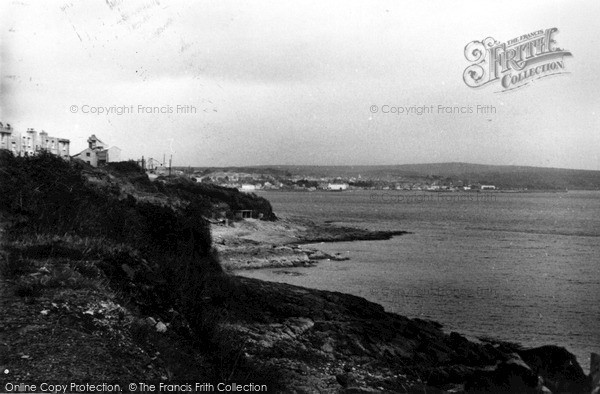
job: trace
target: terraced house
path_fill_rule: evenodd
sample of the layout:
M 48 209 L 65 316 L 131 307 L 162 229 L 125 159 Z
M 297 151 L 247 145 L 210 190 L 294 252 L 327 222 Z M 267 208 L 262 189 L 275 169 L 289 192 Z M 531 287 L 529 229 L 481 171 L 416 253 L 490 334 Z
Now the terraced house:
M 28 128 L 25 132 L 16 132 L 10 124 L 4 124 L 0 121 L 0 149 L 5 149 L 11 151 L 17 156 L 23 156 L 34 155 L 42 151 L 46 151 L 66 159 L 70 157 L 70 140 L 51 136 L 43 130 L 39 132 L 32 128 Z

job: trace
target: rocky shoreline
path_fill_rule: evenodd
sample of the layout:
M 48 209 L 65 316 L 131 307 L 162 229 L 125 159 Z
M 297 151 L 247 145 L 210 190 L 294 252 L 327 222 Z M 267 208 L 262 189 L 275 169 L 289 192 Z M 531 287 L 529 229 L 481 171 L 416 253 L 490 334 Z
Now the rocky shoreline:
M 163 288 L 152 265 L 131 255 L 120 267 L 104 260 L 88 261 L 89 267 L 113 267 L 111 279 L 120 278 L 120 290 L 129 289 L 130 300 L 121 306 L 111 289 L 98 285 L 50 288 L 34 299 L 16 296 L 15 285 L 0 280 L 0 303 L 8 312 L 0 321 L 0 351 L 0 365 L 11 368 L 9 379 L 52 378 L 57 370 L 72 369 L 75 377 L 104 375 L 116 381 L 125 378 L 141 381 L 197 381 L 215 368 L 222 372 L 213 376 L 220 381 L 231 381 L 231 376 L 246 376 L 246 383 L 265 383 L 271 392 L 300 393 L 473 393 L 504 392 L 533 393 L 590 393 L 598 384 L 597 367 L 591 367 L 592 373 L 587 377 L 574 356 L 562 347 L 550 345 L 527 350 L 516 344 L 484 339 L 467 338 L 457 332 L 445 333 L 439 323 L 387 313 L 382 306 L 352 295 L 228 275 L 226 281 L 209 281 L 212 285 L 197 302 L 199 310 L 219 321 L 211 335 L 219 349 L 208 353 L 199 344 L 201 334 L 191 331 L 188 319 L 176 310 L 160 304 L 156 296 Z M 217 231 L 214 238 L 225 242 L 220 246 L 235 246 L 238 254 L 253 244 L 262 253 L 261 231 L 250 232 L 248 226 L 266 226 L 268 237 L 276 242 L 270 246 L 278 257 L 285 256 L 289 248 L 312 256 L 311 264 L 327 255 L 314 254 L 298 245 L 285 246 L 285 238 L 304 230 L 288 223 L 247 223 L 236 229 L 245 239 L 225 238 Z M 58 269 L 50 264 L 64 265 L 67 255 L 82 263 L 72 239 L 34 246 L 20 245 L 21 253 L 28 253 L 45 264 L 32 275 L 48 275 Z M 268 232 L 281 230 L 280 226 L 289 226 L 287 235 L 271 238 Z M 79 348 L 76 354 L 62 351 L 65 343 Z M 42 252 L 50 247 L 54 257 Z M 86 364 L 87 372 L 76 368 Z M 113 354 L 119 354 L 117 364 Z M 38 350 L 41 342 L 45 351 Z
M 237 277 L 237 302 L 228 306 L 230 321 L 227 328 L 245 341 L 246 356 L 255 362 L 277 370 L 290 392 L 368 393 L 373 392 L 481 393 L 485 392 L 556 393 L 583 393 L 591 391 L 591 377 L 586 376 L 573 355 L 562 347 L 550 346 L 528 349 L 510 343 L 469 339 L 457 333 L 444 334 L 439 323 L 417 319 L 411 319 L 384 311 L 383 307 L 359 297 L 340 293 L 308 289 L 290 285 Z
M 451 393 L 515 392 L 528 393 L 589 393 L 592 389 L 592 376 L 586 376 L 575 357 L 564 348 L 552 345 L 527 350 L 516 344 L 490 340 L 468 339 L 458 333 L 444 333 L 439 323 L 417 319 L 411 319 L 384 311 L 382 306 L 352 295 L 304 288 L 234 276 L 237 287 L 236 302 L 228 305 L 229 321 L 227 329 L 244 339 L 246 356 L 257 363 L 278 371 L 290 392 L 406 392 Z M 406 233 L 401 231 L 370 233 L 366 230 L 290 220 L 271 223 L 244 221 L 230 228 L 213 228 L 214 244 L 218 249 L 223 267 L 230 270 L 303 266 L 315 265 L 321 259 L 346 259 L 347 256 L 329 255 L 304 247 L 305 243 L 385 239 Z
M 364 240 L 387 240 L 394 236 L 399 236 L 409 233 L 405 231 L 371 231 L 359 228 L 335 226 L 331 223 L 317 223 L 304 219 L 282 219 L 276 222 L 268 222 L 251 219 L 233 223 L 227 226 L 213 224 L 211 230 L 213 237 L 213 243 L 218 251 L 222 266 L 229 271 L 250 269 L 304 267 L 311 266 L 325 259 L 341 261 L 350 258 L 339 254 L 329 254 L 305 246 L 308 244 L 326 242 L 342 242 Z

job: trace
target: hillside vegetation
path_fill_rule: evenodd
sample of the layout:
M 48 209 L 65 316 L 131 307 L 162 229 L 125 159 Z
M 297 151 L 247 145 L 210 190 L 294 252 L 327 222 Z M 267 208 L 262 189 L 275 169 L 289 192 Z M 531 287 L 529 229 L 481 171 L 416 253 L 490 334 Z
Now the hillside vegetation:
M 41 326 L 38 318 L 69 314 L 68 322 L 76 332 L 89 333 L 89 340 L 78 340 L 82 355 L 104 353 L 101 349 L 86 349 L 85 346 L 107 346 L 106 342 L 98 343 L 97 338 L 115 337 L 133 354 L 135 349 L 171 352 L 172 364 L 162 365 L 163 371 L 146 370 L 148 379 L 201 379 L 205 382 L 274 382 L 267 369 L 260 369 L 244 359 L 243 344 L 222 327 L 226 300 L 235 299 L 236 286 L 222 270 L 211 242 L 210 228 L 204 216 L 210 213 L 215 203 L 227 203 L 230 209 L 258 209 L 268 218 L 274 218 L 270 204 L 266 200 L 232 190 L 181 181 L 177 183 L 151 183 L 138 167 L 129 163 L 115 163 L 100 171 L 47 154 L 30 157 L 16 157 L 0 150 L 0 223 L 4 229 L 0 257 L 0 298 L 6 301 L 11 293 L 25 301 L 24 306 L 39 304 L 33 326 Z M 53 337 L 46 339 L 56 347 L 46 348 L 43 364 L 18 368 L 24 361 L 20 355 L 7 352 L 0 359 L 0 364 L 12 365 L 12 378 L 31 376 L 57 380 L 44 365 L 53 363 L 54 354 L 64 353 Z M 119 357 L 125 368 L 133 368 L 141 361 L 133 357 Z M 154 329 L 164 331 L 169 326 L 169 336 L 152 341 Z M 98 366 L 112 365 L 111 355 L 94 363 Z M 59 342 L 74 340 L 67 329 Z M 129 376 L 123 371 L 115 371 L 114 380 Z M 11 289 L 8 294 L 2 283 L 8 283 Z

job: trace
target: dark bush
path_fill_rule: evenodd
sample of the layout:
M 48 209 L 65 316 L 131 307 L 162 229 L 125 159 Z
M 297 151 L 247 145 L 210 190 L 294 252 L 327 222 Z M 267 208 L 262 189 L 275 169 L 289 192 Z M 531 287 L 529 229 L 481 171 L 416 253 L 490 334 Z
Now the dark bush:
M 22 257 L 24 256 L 17 257 L 16 253 L 3 253 L 0 257 L 0 276 L 4 278 L 11 279 L 15 278 L 32 273 L 36 269 L 32 261 Z
M 187 200 L 195 202 L 197 206 L 200 206 L 212 208 L 213 204 L 224 203 L 229 207 L 231 211 L 246 210 L 250 210 L 254 211 L 256 215 L 261 214 L 264 220 L 276 220 L 276 216 L 273 212 L 272 207 L 269 201 L 254 194 L 241 193 L 237 189 L 224 187 L 211 184 L 193 182 L 193 181 L 181 178 L 173 180 L 164 186 L 165 193 L 171 195 Z
M 144 170 L 134 161 L 122 161 L 120 162 L 111 162 L 106 164 L 105 167 L 108 171 L 121 174 L 145 174 Z

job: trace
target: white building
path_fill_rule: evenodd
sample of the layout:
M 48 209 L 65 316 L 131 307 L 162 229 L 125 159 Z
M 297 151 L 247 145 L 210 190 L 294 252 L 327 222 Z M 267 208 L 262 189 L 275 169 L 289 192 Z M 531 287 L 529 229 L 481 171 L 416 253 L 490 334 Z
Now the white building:
M 69 159 L 70 141 L 67 139 L 49 136 L 47 132 L 43 131 L 39 132 L 32 128 L 28 128 L 26 132 L 20 133 L 14 131 L 10 124 L 4 124 L 0 121 L 0 149 L 10 150 L 16 156 L 30 156 L 35 155 L 43 151 L 59 156 L 65 159 Z
M 252 192 L 256 191 L 256 186 L 253 184 L 242 184 L 241 187 L 241 191 L 244 192 Z
M 347 183 L 329 183 L 327 187 L 327 191 L 328 190 L 338 191 L 347 190 L 349 186 Z

